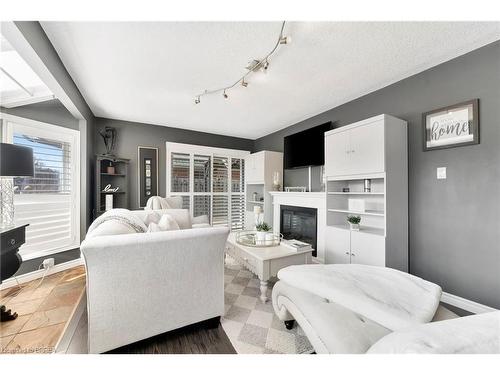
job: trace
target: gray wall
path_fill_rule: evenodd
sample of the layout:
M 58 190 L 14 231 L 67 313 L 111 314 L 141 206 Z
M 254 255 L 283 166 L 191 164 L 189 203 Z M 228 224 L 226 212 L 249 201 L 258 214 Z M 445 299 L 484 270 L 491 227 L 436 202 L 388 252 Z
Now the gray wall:
M 26 118 L 77 130 L 79 129 L 79 121 L 73 117 L 71 113 L 63 106 L 59 100 L 56 99 L 48 101 L 12 108 L 8 108 L 0 107 L 0 111 L 9 114 L 21 117 Z
M 94 134 L 95 154 L 105 153 L 105 147 L 99 132 L 106 126 L 116 127 L 117 131 L 117 143 L 115 154 L 120 157 L 131 159 L 129 172 L 130 176 L 130 209 L 138 209 L 137 158 L 138 146 L 144 146 L 157 147 L 159 150 L 159 192 L 161 196 L 165 196 L 166 192 L 166 141 L 173 142 L 186 143 L 207 146 L 238 149 L 251 151 L 254 143 L 253 140 L 211 134 L 162 126 L 109 119 L 100 118 L 96 118 L 96 128 Z
M 255 151 L 264 150 L 283 151 L 283 136 L 329 121 L 334 121 L 340 126 L 383 113 L 387 113 L 408 121 L 409 165 L 409 202 L 410 272 L 442 286 L 444 291 L 494 307 L 500 308 L 500 137 L 500 42 L 496 42 L 404 80 L 255 141 Z M 468 100 L 479 97 L 480 127 L 480 144 L 469 146 L 423 152 L 422 128 L 421 117 L 423 112 Z M 448 178 L 444 180 L 436 180 L 436 167 L 446 166 Z

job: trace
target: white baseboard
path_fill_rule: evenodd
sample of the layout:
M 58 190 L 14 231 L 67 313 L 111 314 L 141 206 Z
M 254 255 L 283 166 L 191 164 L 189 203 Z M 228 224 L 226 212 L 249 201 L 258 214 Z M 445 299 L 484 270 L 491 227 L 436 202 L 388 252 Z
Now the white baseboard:
M 464 310 L 475 314 L 479 314 L 494 311 L 496 311 L 496 309 L 458 296 L 449 293 L 443 292 L 441 297 L 441 301 L 448 304 L 459 308 Z
M 12 277 L 8 279 L 4 280 L 0 286 L 0 290 L 16 286 L 18 283 L 20 284 L 28 282 L 39 278 L 43 276 L 45 270 L 41 269 L 32 272 L 21 275 L 16 277 Z M 79 258 L 70 261 L 58 264 L 53 267 L 47 272 L 47 276 L 56 273 L 84 264 L 83 258 Z

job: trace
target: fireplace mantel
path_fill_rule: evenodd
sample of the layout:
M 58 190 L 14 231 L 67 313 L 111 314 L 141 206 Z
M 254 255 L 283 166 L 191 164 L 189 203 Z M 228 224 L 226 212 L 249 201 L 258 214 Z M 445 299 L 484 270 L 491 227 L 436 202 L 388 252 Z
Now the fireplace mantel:
M 326 207 L 326 192 L 270 192 L 273 200 L 273 226 L 275 233 L 279 232 L 281 216 L 280 213 L 280 205 L 303 207 L 316 208 L 317 210 L 317 261 L 324 263 L 325 245 L 325 233 L 327 212 Z

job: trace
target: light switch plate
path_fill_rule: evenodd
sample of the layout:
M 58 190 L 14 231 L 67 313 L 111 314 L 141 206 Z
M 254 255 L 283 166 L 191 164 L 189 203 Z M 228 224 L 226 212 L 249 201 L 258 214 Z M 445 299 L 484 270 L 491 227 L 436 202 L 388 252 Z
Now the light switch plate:
M 446 173 L 446 167 L 438 167 L 437 170 L 437 179 L 445 179 L 447 178 Z

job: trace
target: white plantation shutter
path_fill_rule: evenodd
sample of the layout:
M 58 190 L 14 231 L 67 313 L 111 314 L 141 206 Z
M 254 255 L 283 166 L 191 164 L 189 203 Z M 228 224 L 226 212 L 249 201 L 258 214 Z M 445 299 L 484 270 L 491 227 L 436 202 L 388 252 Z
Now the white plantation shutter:
M 244 178 L 244 158 L 249 152 L 242 151 L 173 143 L 167 142 L 167 165 L 171 165 L 167 172 L 167 196 L 182 196 L 185 201 L 185 207 L 190 209 L 192 216 L 207 215 L 214 226 L 228 226 L 233 230 L 244 229 L 245 209 Z
M 245 206 L 244 183 L 244 159 L 232 158 L 231 161 L 231 230 L 242 230 L 245 226 Z
M 7 140 L 14 144 L 32 148 L 34 158 L 34 177 L 14 177 L 14 192 L 15 218 L 16 222 L 29 224 L 26 230 L 26 243 L 19 249 L 24 260 L 79 247 L 79 171 L 79 135 L 78 131 L 29 120 L 19 119 L 19 121 L 4 121 L 3 129 L 8 135 Z

